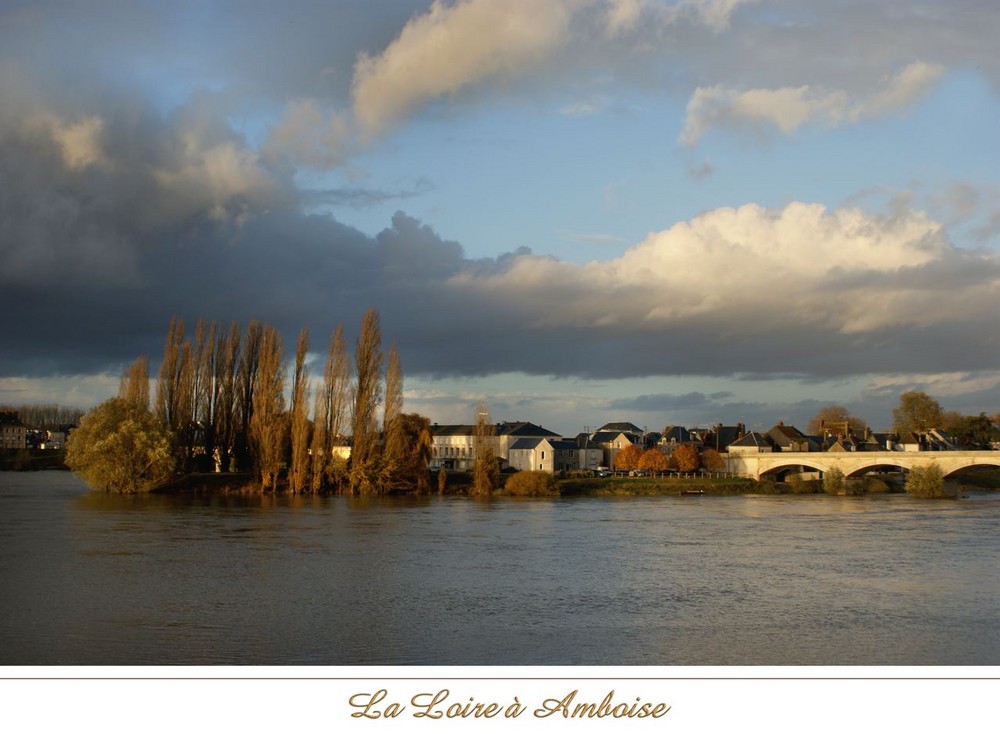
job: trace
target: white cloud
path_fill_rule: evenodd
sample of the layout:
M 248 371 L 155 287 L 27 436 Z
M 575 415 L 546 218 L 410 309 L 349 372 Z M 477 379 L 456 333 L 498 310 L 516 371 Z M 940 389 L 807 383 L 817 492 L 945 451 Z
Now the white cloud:
M 286 107 L 281 120 L 271 129 L 264 147 L 264 155 L 268 157 L 287 156 L 293 163 L 320 168 L 332 168 L 344 162 L 351 149 L 353 135 L 350 118 L 347 114 L 338 111 L 324 112 L 316 99 L 292 100 Z
M 940 65 L 914 62 L 895 75 L 883 80 L 882 86 L 864 97 L 852 96 L 849 92 L 808 85 L 770 89 L 740 90 L 719 86 L 697 88 L 688 102 L 685 124 L 679 140 L 683 145 L 695 145 L 709 128 L 717 126 L 737 127 L 747 125 L 758 129 L 771 125 L 787 135 L 812 121 L 834 126 L 892 114 L 912 105 L 945 73 Z
M 504 80 L 523 76 L 538 66 L 556 49 L 567 41 L 572 3 L 565 0 L 511 0 L 502 4 L 491 0 L 466 0 L 450 7 L 436 0 L 429 11 L 407 23 L 398 37 L 381 53 L 375 56 L 363 55 L 357 60 L 353 86 L 354 113 L 364 132 L 370 135 L 378 134 L 432 99 L 458 92 L 486 80 Z
M 819 333 L 850 335 L 902 327 L 913 329 L 966 319 L 970 311 L 1000 310 L 1000 263 L 995 258 L 966 255 L 951 245 L 940 225 L 916 210 L 879 217 L 854 208 L 829 211 L 818 204 L 793 203 L 776 211 L 754 205 L 715 210 L 652 235 L 617 259 L 579 266 L 532 255 L 521 255 L 504 271 L 484 276 L 467 272 L 452 279 L 452 285 L 521 304 L 537 328 L 610 327 L 636 332 L 692 327 L 699 324 L 749 335 L 807 328 Z

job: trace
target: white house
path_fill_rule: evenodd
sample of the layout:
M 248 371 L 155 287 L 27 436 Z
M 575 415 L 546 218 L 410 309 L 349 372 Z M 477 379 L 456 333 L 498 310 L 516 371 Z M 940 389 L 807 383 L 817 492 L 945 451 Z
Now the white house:
M 514 442 L 509 449 L 509 463 L 511 467 L 520 470 L 544 471 L 550 473 L 575 470 L 580 467 L 579 448 L 575 441 L 563 439 L 537 438 L 523 438 Z

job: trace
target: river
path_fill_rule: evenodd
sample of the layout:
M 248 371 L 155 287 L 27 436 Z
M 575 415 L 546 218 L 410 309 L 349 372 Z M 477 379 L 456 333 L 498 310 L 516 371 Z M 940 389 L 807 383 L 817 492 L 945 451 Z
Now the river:
M 216 665 L 998 665 L 1000 659 L 1000 494 L 973 494 L 958 501 L 922 500 L 900 495 L 862 497 L 786 496 L 583 498 L 478 501 L 459 497 L 387 499 L 254 497 L 116 496 L 92 491 L 67 472 L 0 473 L 0 665 Z

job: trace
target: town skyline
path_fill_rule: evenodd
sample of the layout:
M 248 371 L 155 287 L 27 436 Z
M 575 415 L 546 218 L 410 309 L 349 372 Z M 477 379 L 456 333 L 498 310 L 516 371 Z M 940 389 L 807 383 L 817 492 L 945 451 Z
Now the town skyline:
M 154 375 L 169 318 L 273 322 L 290 346 L 300 325 L 310 326 L 312 364 L 321 362 L 333 324 L 343 323 L 349 344 L 364 311 L 378 309 L 387 346 L 397 344 L 405 375 L 405 407 L 438 423 L 468 423 L 483 400 L 496 420 L 529 420 L 566 435 L 619 419 L 660 431 L 662 424 L 804 425 L 821 406 L 837 404 L 882 431 L 901 392 L 920 389 L 959 414 L 1000 413 L 1000 202 L 993 123 L 1000 108 L 1000 64 L 993 50 L 1000 14 L 979 0 L 825 4 L 736 0 L 486 0 L 245 4 L 219 1 L 191 7 L 133 2 L 91 8 L 62 2 L 18 4 L 0 9 L 0 288 L 5 314 L 0 353 L 0 404 L 58 403 L 87 409 L 116 393 L 122 370 L 138 355 L 148 355 Z

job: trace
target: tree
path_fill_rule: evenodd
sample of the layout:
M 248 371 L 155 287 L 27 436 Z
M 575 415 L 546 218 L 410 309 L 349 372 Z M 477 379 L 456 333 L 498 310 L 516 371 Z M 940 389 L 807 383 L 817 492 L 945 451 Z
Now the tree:
M 217 450 L 219 455 L 219 469 L 225 473 L 230 467 L 230 459 L 237 430 L 237 386 L 236 382 L 241 338 L 240 327 L 236 322 L 232 322 L 227 334 L 218 328 L 214 365 L 213 401 L 215 402 L 211 431 L 206 433 L 205 442 L 205 453 L 210 456 Z
M 276 490 L 280 469 L 285 456 L 285 441 L 287 434 L 287 418 L 284 411 L 284 369 L 282 364 L 283 354 L 281 338 L 273 326 L 267 325 L 262 329 L 256 376 L 256 385 L 253 390 L 253 411 L 250 426 L 250 443 L 255 468 L 263 489 Z
M 338 325 L 330 339 L 322 389 L 317 390 L 314 417 L 314 429 L 312 445 L 312 487 L 315 492 L 333 483 L 336 477 L 333 447 L 342 445 L 348 407 L 351 373 L 350 361 L 347 353 L 342 327 Z
M 665 472 L 669 467 L 669 461 L 666 455 L 659 448 L 653 447 L 643 452 L 638 461 L 637 466 L 639 469 L 646 470 L 653 472 Z
M 893 409 L 893 430 L 901 437 L 910 433 L 926 431 L 938 427 L 942 418 L 942 409 L 939 403 L 924 392 L 918 391 L 907 391 L 901 395 L 898 407 Z
M 401 446 L 400 457 L 395 464 L 396 468 L 391 479 L 392 485 L 388 488 L 411 490 L 421 494 L 429 492 L 430 488 L 429 466 L 433 443 L 430 418 L 414 413 L 409 414 L 401 414 L 398 419 Z
M 913 467 L 907 474 L 905 488 L 907 492 L 919 497 L 932 498 L 954 497 L 957 492 L 946 487 L 943 480 L 943 473 L 939 465 L 935 461 L 923 466 Z
M 977 416 L 963 416 L 952 424 L 950 428 L 951 437 L 959 447 L 975 450 L 991 450 L 994 441 L 996 441 L 1000 432 L 997 425 L 985 413 L 981 413 Z
M 719 472 L 725 470 L 725 461 L 720 452 L 712 448 L 706 448 L 701 453 L 701 465 L 707 470 L 713 472 Z
M 676 463 L 677 470 L 684 473 L 697 471 L 701 466 L 701 457 L 696 446 L 691 443 L 686 443 L 678 446 L 671 452 L 671 457 Z
M 254 393 L 257 383 L 257 376 L 263 329 L 260 323 L 252 320 L 249 324 L 243 342 L 243 347 L 237 368 L 235 391 L 236 408 L 235 413 L 236 419 L 233 440 L 233 455 L 239 470 L 248 470 L 252 465 L 250 442 L 250 429 L 254 408 Z
M 386 489 L 391 489 L 394 484 L 402 479 L 401 474 L 405 474 L 413 468 L 408 466 L 407 439 L 403 423 L 403 375 L 396 348 L 394 344 L 390 349 L 386 371 L 383 427 L 384 447 L 382 459 L 383 469 L 383 483 Z
M 169 429 L 146 408 L 134 402 L 120 398 L 113 398 L 102 403 L 84 416 L 76 430 L 71 433 L 67 443 L 66 464 L 93 488 L 110 492 L 127 493 L 145 492 L 164 484 L 172 477 L 176 464 Z
M 480 403 L 477 407 L 476 420 L 474 436 L 474 454 L 473 481 L 471 494 L 478 496 L 490 496 L 499 485 L 499 465 L 494 444 L 494 425 L 490 422 L 488 409 L 485 403 Z
M 148 410 L 150 396 L 148 370 L 148 357 L 140 356 L 124 371 L 120 381 L 118 397 L 139 407 Z
M 857 432 L 863 432 L 868 425 L 864 420 L 851 416 L 845 407 L 837 405 L 828 405 L 819 409 L 815 416 L 810 421 L 807 428 L 807 433 L 811 435 L 823 435 L 824 432 L 829 431 L 835 435 L 848 433 L 852 431 Z
M 378 459 L 377 409 L 382 397 L 382 378 L 383 356 L 381 345 L 380 319 L 377 310 L 369 309 L 362 319 L 361 330 L 356 342 L 355 357 L 355 379 L 353 395 L 352 430 L 352 445 L 350 465 L 350 486 L 352 493 L 371 494 L 379 492 L 379 486 L 376 480 Z
M 309 404 L 310 400 L 309 371 L 305 361 L 308 349 L 308 329 L 303 327 L 298 337 L 292 387 L 290 414 L 291 459 L 288 474 L 289 488 L 292 493 L 301 493 L 312 486 L 308 484 L 310 460 L 309 453 Z
M 631 444 L 618 452 L 613 458 L 613 470 L 630 471 L 637 468 L 639 460 L 643 453 L 642 448 L 636 444 Z

